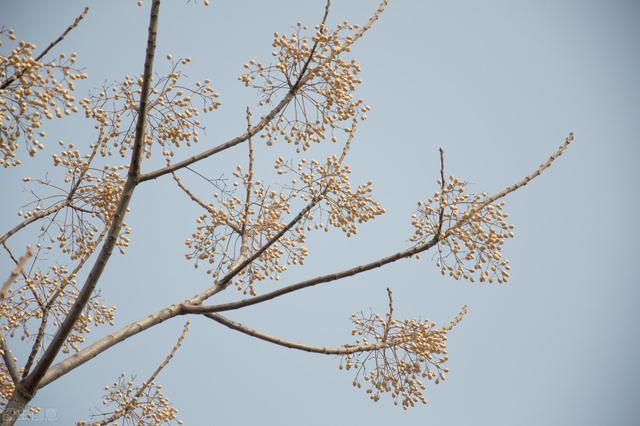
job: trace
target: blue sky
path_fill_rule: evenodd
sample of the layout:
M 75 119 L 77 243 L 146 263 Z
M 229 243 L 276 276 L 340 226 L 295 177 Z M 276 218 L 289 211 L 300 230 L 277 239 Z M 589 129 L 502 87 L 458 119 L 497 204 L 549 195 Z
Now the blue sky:
M 638 279 L 635 273 L 637 196 L 640 122 L 640 26 L 640 3 L 632 1 L 392 1 L 379 22 L 351 51 L 361 64 L 363 83 L 358 92 L 373 108 L 360 128 L 348 160 L 355 183 L 373 179 L 375 194 L 388 213 L 362 227 L 357 237 L 347 239 L 338 232 L 313 234 L 307 243 L 311 253 L 305 266 L 285 273 L 283 284 L 360 264 L 406 248 L 411 231 L 409 219 L 417 201 L 436 191 L 439 146 L 445 150 L 447 172 L 470 182 L 472 191 L 496 192 L 534 170 L 573 130 L 576 141 L 547 173 L 505 200 L 517 237 L 507 242 L 503 251 L 512 264 L 512 280 L 506 285 L 481 285 L 442 278 L 428 256 L 397 262 L 391 266 L 229 314 L 231 318 L 271 334 L 312 344 L 339 345 L 350 342 L 350 313 L 369 308 L 384 312 L 387 286 L 393 288 L 396 317 L 422 316 L 444 324 L 466 303 L 471 313 L 449 336 L 450 373 L 445 383 L 425 390 L 430 403 L 403 413 L 386 398 L 375 404 L 351 386 L 352 376 L 338 370 L 339 359 L 284 349 L 236 333 L 203 319 L 192 318 L 192 329 L 179 353 L 158 379 L 186 424 L 324 425 L 329 424 L 632 425 L 637 423 L 640 375 L 638 337 Z M 207 132 L 196 148 L 177 152 L 178 159 L 231 138 L 244 130 L 244 107 L 256 105 L 256 94 L 236 81 L 248 59 L 270 60 L 272 32 L 288 32 L 297 21 L 314 24 L 323 12 L 323 1 L 250 2 L 213 0 L 209 8 L 182 1 L 165 1 L 160 8 L 157 73 L 167 69 L 165 53 L 193 58 L 186 72 L 193 81 L 208 78 L 221 94 L 222 110 L 206 115 Z M 135 193 L 127 220 L 134 232 L 127 256 L 114 255 L 99 286 L 106 303 L 116 305 L 118 327 L 207 287 L 209 279 L 184 260 L 184 241 L 193 230 L 198 211 L 167 177 L 141 186 Z M 40 391 L 35 404 L 54 410 L 59 425 L 86 418 L 100 402 L 103 387 L 124 371 L 146 378 L 173 345 L 185 320 L 179 317 L 127 341 Z M 75 51 L 90 77 L 78 87 L 79 94 L 98 85 L 142 72 L 149 2 L 140 8 L 132 1 L 91 2 L 89 15 L 55 52 Z M 45 47 L 82 9 L 87 2 L 0 1 L 3 25 L 16 29 L 18 37 Z M 22 176 L 44 174 L 53 151 L 47 151 L 18 169 L 2 170 L 0 222 L 8 230 L 27 195 L 22 190 Z M 59 138 L 85 147 L 96 137 L 90 126 L 77 117 L 47 125 L 49 147 Z M 334 0 L 328 23 L 365 22 L 378 4 L 368 0 Z M 211 176 L 229 175 L 237 163 L 245 164 L 246 148 L 238 147 L 198 165 L 198 170 Z M 256 145 L 257 171 L 266 173 L 275 154 L 297 158 L 291 147 Z M 18 252 L 30 241 L 28 231 L 9 241 Z M 257 291 L 267 291 L 282 284 L 266 281 Z M 240 298 L 231 288 L 219 300 Z M 194 188 L 205 194 L 208 189 L 193 179 Z M 2 254 L 2 270 L 9 270 L 10 260 Z M 322 156 L 320 147 L 304 156 Z M 18 357 L 25 351 L 14 341 Z M 97 329 L 96 337 L 110 329 Z

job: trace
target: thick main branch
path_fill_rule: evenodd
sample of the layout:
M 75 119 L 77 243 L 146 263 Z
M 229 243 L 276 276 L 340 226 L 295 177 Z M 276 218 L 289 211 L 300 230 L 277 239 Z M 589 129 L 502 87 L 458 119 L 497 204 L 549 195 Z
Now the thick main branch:
M 22 382 L 20 388 L 22 398 L 26 397 L 30 399 L 38 388 L 41 380 L 53 362 L 90 298 L 111 255 L 119 237 L 126 212 L 135 187 L 138 182 L 141 158 L 145 136 L 147 104 L 150 90 L 156 42 L 157 28 L 160 0 L 154 0 L 151 7 L 150 19 L 140 100 L 139 102 L 135 136 L 127 179 L 106 238 L 98 256 L 77 298 L 41 358 L 32 371 Z

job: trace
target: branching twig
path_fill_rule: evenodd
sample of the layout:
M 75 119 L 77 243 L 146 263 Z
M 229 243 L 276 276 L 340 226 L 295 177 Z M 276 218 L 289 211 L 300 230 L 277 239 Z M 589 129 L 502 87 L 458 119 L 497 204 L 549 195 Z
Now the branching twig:
M 215 213 L 214 209 L 199 198 L 190 190 L 186 186 L 178 176 L 175 172 L 171 172 L 172 176 L 174 180 L 180 189 L 193 201 L 204 209 L 210 213 L 214 214 Z M 237 233 L 240 235 L 242 231 L 240 229 L 237 225 L 228 220 L 227 225 Z

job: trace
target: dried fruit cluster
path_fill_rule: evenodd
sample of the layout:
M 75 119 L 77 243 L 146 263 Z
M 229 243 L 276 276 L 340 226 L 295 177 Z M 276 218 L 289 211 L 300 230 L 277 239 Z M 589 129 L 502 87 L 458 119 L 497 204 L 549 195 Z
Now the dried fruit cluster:
M 25 141 L 29 155 L 33 156 L 45 146 L 40 139 L 46 136 L 41 129 L 43 119 L 60 118 L 79 110 L 74 104 L 75 99 L 71 94 L 75 87 L 74 80 L 85 79 L 88 75 L 73 68 L 77 58 L 74 52 L 68 57 L 61 53 L 56 60 L 45 63 L 41 62 L 34 57 L 35 44 L 21 40 L 7 55 L 0 54 L 0 115 L 0 166 L 7 167 L 20 165 L 22 161 L 15 158 L 21 140 Z M 5 38 L 15 43 L 16 37 L 12 29 L 0 30 L 0 46 Z
M 448 361 L 446 346 L 448 332 L 461 321 L 467 310 L 466 305 L 455 318 L 446 326 L 437 328 L 434 322 L 418 319 L 396 320 L 391 317 L 390 310 L 386 317 L 375 314 L 366 315 L 362 313 L 351 315 L 354 326 L 352 334 L 359 337 L 355 344 L 346 346 L 367 348 L 375 344 L 375 349 L 369 349 L 345 355 L 340 363 L 340 369 L 355 370 L 354 387 L 361 388 L 364 382 L 366 392 L 373 401 L 378 401 L 384 393 L 390 393 L 395 405 L 400 404 L 404 410 L 418 403 L 428 403 L 423 392 L 426 388 L 423 379 L 432 380 L 437 384 L 445 379 L 449 368 L 442 366 Z
M 42 340 L 47 326 L 58 327 L 66 316 L 71 306 L 77 297 L 78 291 L 75 275 L 63 266 L 52 266 L 48 272 L 44 273 L 37 271 L 26 277 L 21 281 L 21 285 L 16 285 L 8 296 L 0 302 L 0 322 L 3 334 L 13 338 L 18 331 L 23 340 L 35 334 L 36 342 L 41 345 L 45 343 Z M 98 326 L 105 324 L 113 324 L 115 307 L 107 307 L 102 304 L 99 295 L 95 294 L 89 301 L 65 342 L 62 351 L 66 353 L 72 349 L 78 351 L 80 343 L 85 342 L 85 335 L 91 331 L 91 325 Z M 34 323 L 40 323 L 37 333 L 33 329 Z
M 357 77 L 360 71 L 360 65 L 354 60 L 343 60 L 340 55 L 348 51 L 354 40 L 353 32 L 361 28 L 357 25 L 351 25 L 345 21 L 331 32 L 324 24 L 316 25 L 314 35 L 304 35 L 308 27 L 298 22 L 296 29 L 289 35 L 274 33 L 273 47 L 277 49 L 272 54 L 277 60 L 276 64 L 267 66 L 252 60 L 243 66 L 249 71 L 238 78 L 247 86 L 255 88 L 262 94 L 260 105 L 271 104 L 273 96 L 285 92 L 294 93 L 292 101 L 266 126 L 265 132 L 260 135 L 270 145 L 281 138 L 305 151 L 313 144 L 329 138 L 334 142 L 338 141 L 339 128 L 350 134 L 356 121 L 366 119 L 366 113 L 371 108 L 363 100 L 354 98 L 353 93 L 362 80 Z
M 206 113 L 216 109 L 221 105 L 217 100 L 220 94 L 211 87 L 209 80 L 194 83 L 194 87 L 183 86 L 180 82 L 184 75 L 180 67 L 191 62 L 191 58 L 184 58 L 173 61 L 171 55 L 166 56 L 173 66 L 167 75 L 160 78 L 153 84 L 147 108 L 147 131 L 145 136 L 144 151 L 147 158 L 151 157 L 154 142 L 162 147 L 164 156 L 168 157 L 173 156 L 173 148 L 177 148 L 184 144 L 188 146 L 199 141 L 199 132 L 204 129 L 198 117 L 201 111 Z M 84 98 L 79 102 L 84 110 L 86 117 L 94 119 L 99 132 L 98 143 L 102 156 L 112 155 L 114 147 L 123 158 L 132 145 L 135 135 L 135 122 L 138 112 L 139 101 L 142 85 L 142 76 L 135 79 L 126 75 L 124 80 L 109 87 L 104 87 L 99 93 L 88 98 Z M 201 106 L 195 106 L 199 102 Z
M 136 385 L 134 375 L 128 380 L 123 372 L 114 383 L 105 387 L 106 393 L 102 401 L 103 405 L 110 410 L 103 414 L 95 415 L 96 419 L 90 422 L 80 421 L 76 426 L 101 425 L 113 424 L 116 420 L 118 424 L 127 425 L 143 425 L 154 426 L 162 424 L 183 424 L 177 417 L 177 411 L 163 394 L 161 385 L 153 381 L 140 386 Z M 104 421 L 104 420 L 116 417 L 114 421 Z
M 411 218 L 411 222 L 415 229 L 410 241 L 420 244 L 432 238 L 438 238 L 437 266 L 443 275 L 447 274 L 456 279 L 462 278 L 471 281 L 506 283 L 509 278 L 510 265 L 507 259 L 503 258 L 501 250 L 505 240 L 514 236 L 513 226 L 506 222 L 507 214 L 503 212 L 504 202 L 485 205 L 488 194 L 484 193 L 476 195 L 467 194 L 464 182 L 450 175 L 448 181 L 444 183 L 438 181 L 441 191 L 436 192 L 424 202 L 418 202 L 418 208 Z
M 291 174 L 295 176 L 292 187 L 296 195 L 306 201 L 321 201 L 313 213 L 315 217 L 313 221 L 316 227 L 327 230 L 331 226 L 341 230 L 349 237 L 356 234 L 358 225 L 366 222 L 386 212 L 381 204 L 369 195 L 373 192 L 371 179 L 353 190 L 349 179 L 351 172 L 350 167 L 342 163 L 343 156 L 339 158 L 332 154 L 322 163 L 312 160 L 301 159 L 295 168 L 281 157 L 276 160 L 275 168 L 278 175 Z M 300 179 L 300 185 L 295 186 Z
M 250 255 L 254 253 L 284 227 L 284 220 L 291 209 L 292 194 L 267 189 L 262 181 L 249 179 L 248 173 L 243 176 L 242 183 L 245 191 L 248 187 L 250 192 L 249 203 L 228 192 L 221 192 L 215 205 L 210 203 L 207 207 L 208 213 L 198 216 L 196 230 L 185 243 L 189 251 L 186 255 L 187 259 L 194 259 L 196 268 L 202 260 L 213 266 L 206 271 L 216 280 L 231 270 Z M 297 227 L 284 235 L 260 255 L 258 259 L 246 267 L 236 278 L 234 282 L 238 289 L 246 294 L 255 294 L 254 283 L 268 278 L 277 280 L 289 265 L 302 264 L 309 251 L 303 246 L 305 239 L 303 229 Z M 234 173 L 239 178 L 243 170 L 239 165 Z
M 64 181 L 69 187 L 65 190 L 61 185 L 52 183 L 47 179 L 34 180 L 25 176 L 24 181 L 38 184 L 54 192 L 46 197 L 36 196 L 36 200 L 28 205 L 36 204 L 34 208 L 21 210 L 18 215 L 27 219 L 44 210 L 42 206 L 45 199 L 57 199 L 58 201 L 48 208 L 67 208 L 63 215 L 59 212 L 42 219 L 41 238 L 44 238 L 47 249 L 52 249 L 54 245 L 58 245 L 62 252 L 70 255 L 71 260 L 78 260 L 89 256 L 93 253 L 109 226 L 114 214 L 126 180 L 127 165 L 114 166 L 104 165 L 102 169 L 91 167 L 98 147 L 94 145 L 92 154 L 83 155 L 72 143 L 65 146 L 61 140 L 62 152 L 52 155 L 54 167 L 64 168 Z M 115 244 L 121 252 L 128 246 L 131 230 L 125 223 Z M 34 189 L 31 194 L 36 194 Z

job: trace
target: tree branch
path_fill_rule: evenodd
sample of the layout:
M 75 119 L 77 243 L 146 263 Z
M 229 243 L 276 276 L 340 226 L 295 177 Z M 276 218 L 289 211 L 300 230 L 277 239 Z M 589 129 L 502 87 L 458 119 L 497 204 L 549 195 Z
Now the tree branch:
M 439 148 L 440 158 L 440 177 L 441 175 L 440 184 L 441 187 L 440 192 L 440 207 L 439 214 L 438 227 L 436 235 L 440 238 L 443 224 L 445 203 L 444 198 L 445 179 L 444 172 L 444 152 L 442 148 Z
M 103 338 L 50 368 L 38 387 L 45 386 L 65 374 L 88 361 L 111 347 L 139 333 L 178 315 L 191 314 L 206 314 L 237 309 L 259 303 L 305 288 L 326 282 L 330 282 L 376 268 L 403 258 L 422 252 L 436 245 L 439 240 L 435 238 L 426 243 L 367 264 L 361 265 L 341 272 L 329 274 L 293 284 L 260 296 L 229 303 L 206 306 L 198 306 L 193 304 L 200 296 L 202 301 L 221 290 L 217 287 L 202 294 L 187 302 L 173 305 L 154 313 L 139 321 L 134 322 Z M 549 167 L 548 163 L 552 162 L 559 154 L 555 153 L 547 162 L 543 163 L 543 170 Z M 449 326 L 453 326 L 459 320 L 454 319 Z M 566 149 L 567 142 L 564 143 L 562 150 Z
M 452 232 L 466 223 L 477 213 L 489 205 L 522 187 L 526 185 L 532 180 L 539 176 L 543 172 L 550 167 L 553 162 L 560 156 L 561 156 L 568 147 L 574 141 L 574 135 L 571 131 L 566 138 L 564 143 L 558 147 L 556 151 L 532 173 L 521 180 L 486 199 L 486 200 L 474 208 L 465 213 L 462 218 L 452 226 L 446 230 L 442 237 L 443 239 L 448 237 Z
M 181 315 L 182 311 L 182 304 L 175 304 L 149 315 L 141 320 L 133 322 L 118 330 L 104 337 L 69 357 L 49 368 L 39 384 L 39 388 L 43 387 L 79 366 L 87 362 L 111 347 L 135 335 L 176 316 Z
M 404 258 L 410 257 L 427 250 L 437 244 L 438 239 L 435 238 L 423 244 L 374 261 L 369 263 L 356 266 L 342 271 L 320 276 L 287 286 L 262 295 L 233 302 L 215 305 L 204 305 L 186 304 L 183 311 L 187 313 L 199 314 L 213 312 L 220 312 L 238 309 L 248 306 L 264 302 L 286 294 L 323 283 L 331 282 L 377 268 Z
M 292 349 L 295 349 L 307 352 L 331 355 L 345 355 L 360 352 L 373 351 L 383 349 L 390 346 L 388 342 L 366 345 L 346 345 L 342 347 L 325 347 L 309 345 L 304 344 L 283 339 L 260 332 L 233 321 L 217 313 L 208 313 L 203 315 L 229 328 L 259 339 L 281 346 Z
M 16 365 L 12 354 L 5 341 L 3 333 L 0 332 L 0 349 L 5 365 L 14 384 L 16 385 L 19 383 L 20 379 L 19 371 Z
M 156 42 L 157 28 L 160 0 L 154 0 L 151 7 L 148 35 L 143 76 L 134 143 L 131 158 L 127 179 L 107 236 L 99 254 L 76 300 L 41 358 L 32 371 L 23 381 L 23 390 L 27 397 L 31 397 L 39 387 L 40 382 L 55 358 L 82 311 L 86 305 L 113 251 L 134 189 L 138 181 L 145 134 L 147 105 L 150 88 Z

